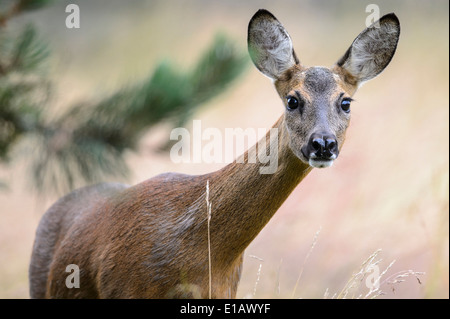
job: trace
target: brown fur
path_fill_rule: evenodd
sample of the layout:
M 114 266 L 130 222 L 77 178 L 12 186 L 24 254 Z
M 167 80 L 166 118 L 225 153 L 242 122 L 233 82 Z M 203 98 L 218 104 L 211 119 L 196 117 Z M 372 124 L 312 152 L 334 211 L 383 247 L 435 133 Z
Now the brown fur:
M 205 185 L 209 179 L 212 207 L 211 232 L 212 296 L 216 298 L 235 298 L 241 268 L 243 252 L 304 176 L 310 171 L 310 167 L 304 164 L 286 148 L 287 138 L 282 117 L 275 125 L 279 130 L 280 149 L 279 168 L 274 175 L 260 175 L 259 164 L 235 162 L 216 172 L 199 176 L 191 176 L 179 174 L 163 174 L 131 187 L 106 185 L 81 189 L 63 198 L 48 210 L 37 230 L 40 234 L 51 225 L 62 225 L 53 227 L 58 234 L 50 259 L 46 288 L 43 289 L 44 282 L 31 283 L 40 289 L 31 291 L 34 298 L 157 298 L 207 296 L 208 288 L 207 235 Z M 68 289 L 65 285 L 66 274 L 65 269 L 68 264 L 76 264 L 81 268 L 80 288 Z M 43 236 L 37 235 L 35 250 L 42 245 Z M 42 262 L 34 252 L 31 266 Z M 34 267 L 30 271 L 33 278 Z
M 275 86 L 284 104 L 288 94 L 300 94 L 305 101 L 304 110 L 288 111 L 273 125 L 278 130 L 275 137 L 269 134 L 234 162 L 215 172 L 197 176 L 169 173 L 157 176 L 131 187 L 119 184 L 103 184 L 74 191 L 57 201 L 44 215 L 37 230 L 29 271 L 31 298 L 159 298 L 208 297 L 209 286 L 207 209 L 206 204 L 206 185 L 208 180 L 210 187 L 209 201 L 213 204 L 210 224 L 212 280 L 212 298 L 235 298 L 240 277 L 244 251 L 298 184 L 312 169 L 300 151 L 314 131 L 329 130 L 335 135 L 341 148 L 349 119 L 339 108 L 339 97 L 353 95 L 358 85 L 357 76 L 352 75 L 343 67 L 351 57 L 349 53 L 340 60 L 340 64 L 329 69 L 319 67 L 307 68 L 300 65 L 294 51 L 282 51 L 280 56 L 274 56 L 265 37 L 274 37 L 283 48 L 291 48 L 290 38 L 276 18 L 265 10 L 257 12 L 250 22 L 249 39 L 252 48 L 259 54 L 252 57 L 260 70 L 274 76 Z M 249 154 L 273 151 L 274 144 L 278 150 L 278 168 L 274 174 L 260 174 L 260 163 L 248 163 Z M 80 270 L 80 288 L 67 288 L 65 282 L 68 275 L 66 266 L 76 264 Z M 254 26 L 257 30 L 257 36 L 252 36 Z

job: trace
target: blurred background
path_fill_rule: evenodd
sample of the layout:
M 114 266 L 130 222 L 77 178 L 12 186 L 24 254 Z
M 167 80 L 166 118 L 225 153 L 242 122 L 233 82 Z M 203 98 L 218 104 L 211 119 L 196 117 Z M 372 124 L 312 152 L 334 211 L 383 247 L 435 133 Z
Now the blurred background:
M 292 37 L 297 55 L 303 64 L 330 66 L 341 57 L 357 35 L 365 28 L 366 6 L 372 3 L 379 5 L 381 15 L 394 11 L 401 21 L 401 36 L 396 54 L 385 71 L 358 91 L 352 104 L 352 119 L 339 160 L 331 168 L 312 171 L 296 189 L 246 251 L 238 298 L 330 298 L 339 297 L 374 252 L 381 273 L 387 268 L 381 279 L 382 298 L 449 298 L 449 292 L 449 33 L 448 1 L 288 1 L 189 0 L 165 1 L 72 0 L 50 2 L 9 19 L 0 29 L 1 34 L 20 34 L 26 25 L 32 25 L 39 43 L 47 43 L 35 53 L 45 56 L 44 67 L 38 73 L 48 95 L 30 96 L 31 101 L 43 101 L 44 112 L 26 109 L 28 124 L 10 146 L 0 164 L 0 298 L 28 298 L 28 267 L 36 227 L 45 210 L 68 189 L 88 183 L 93 173 L 93 180 L 120 181 L 135 184 L 165 171 L 201 174 L 218 169 L 225 164 L 173 164 L 166 150 L 171 128 L 177 125 L 192 126 L 192 119 L 201 119 L 203 128 L 270 128 L 283 113 L 283 107 L 271 82 L 254 68 L 246 54 L 247 22 L 258 9 L 267 8 L 282 22 Z M 120 132 L 109 132 L 106 151 L 110 166 L 89 172 L 80 181 L 66 176 L 62 184 L 53 170 L 65 170 L 43 153 L 63 147 L 65 142 L 53 137 L 64 136 L 58 128 L 81 123 L 84 118 L 86 125 L 71 129 L 86 135 L 94 125 L 110 130 L 116 126 Z M 173 111 L 154 119 L 152 110 L 137 102 L 136 115 L 119 120 L 90 122 L 88 118 L 101 118 L 114 101 L 131 99 L 136 92 L 144 96 L 159 78 L 165 78 L 171 89 L 154 91 L 176 97 Z M 65 7 L 72 2 L 80 6 L 81 29 L 67 29 Z M 364 297 L 368 291 L 362 278 L 347 297 Z M 14 74 L 0 82 L 0 93 L 19 76 Z M 0 0 L 0 9 L 7 10 L 13 1 Z M 205 76 L 195 66 L 205 66 L 213 70 Z M 90 156 L 90 149 L 76 149 L 84 155 L 80 160 Z M 195 104 L 186 102 L 194 91 Z M 143 124 L 137 120 L 145 115 L 150 119 Z M 28 76 L 16 81 L 36 81 Z M 124 161 L 116 164 L 114 156 Z M 217 56 L 229 58 L 216 61 Z M 111 143 L 118 147 L 110 151 Z M 117 102 L 117 110 L 124 106 Z

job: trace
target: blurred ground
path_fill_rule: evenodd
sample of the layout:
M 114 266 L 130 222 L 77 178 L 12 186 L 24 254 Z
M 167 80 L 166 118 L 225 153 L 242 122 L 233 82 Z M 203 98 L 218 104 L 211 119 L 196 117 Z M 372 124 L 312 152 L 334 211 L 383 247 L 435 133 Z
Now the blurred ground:
M 384 73 L 360 89 L 352 106 L 352 121 L 340 158 L 332 168 L 313 171 L 294 192 L 247 250 L 238 297 L 273 298 L 291 298 L 297 278 L 302 271 L 295 298 L 323 298 L 326 292 L 330 297 L 339 292 L 365 259 L 378 249 L 382 249 L 380 267 L 382 271 L 395 259 L 385 278 L 404 270 L 424 271 L 420 284 L 413 276 L 393 288 L 383 283 L 384 298 L 449 298 L 449 174 L 448 1 L 431 1 L 376 1 L 382 14 L 395 11 L 401 21 L 402 31 L 397 53 Z M 76 0 L 60 1 L 50 8 L 22 16 L 11 24 L 12 29 L 32 20 L 53 46 L 52 72 L 58 83 L 58 108 L 80 98 L 94 96 L 143 77 L 161 59 L 170 59 L 187 69 L 219 30 L 226 32 L 245 50 L 247 22 L 257 9 L 265 8 L 273 12 L 290 32 L 298 56 L 304 65 L 331 65 L 343 54 L 358 33 L 365 27 L 366 5 L 374 1 L 226 1 L 161 1 Z M 1 168 L 0 173 L 9 183 L 10 190 L 0 192 L 0 298 L 28 298 L 27 269 L 36 227 L 41 216 L 57 196 L 38 198 L 31 192 L 21 162 L 6 168 Z M 251 66 L 247 72 L 226 92 L 196 114 L 203 127 L 239 127 L 270 128 L 284 110 L 270 81 Z M 162 127 L 151 132 L 143 139 L 140 154 L 129 154 L 128 160 L 133 170 L 132 184 L 165 171 L 173 171 L 197 174 L 215 170 L 223 165 L 191 164 L 173 164 L 167 155 L 154 152 L 155 145 L 169 138 L 169 132 Z M 65 29 L 65 5 L 76 2 L 81 8 L 81 30 Z M 318 229 L 321 229 L 309 258 L 305 261 Z M 263 265 L 258 279 L 259 263 Z M 258 256 L 262 262 L 248 255 Z

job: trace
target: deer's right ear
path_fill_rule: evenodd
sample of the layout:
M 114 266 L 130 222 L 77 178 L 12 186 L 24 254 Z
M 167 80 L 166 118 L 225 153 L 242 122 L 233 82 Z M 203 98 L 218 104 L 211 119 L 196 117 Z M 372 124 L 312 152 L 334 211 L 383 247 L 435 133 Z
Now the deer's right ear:
M 278 79 L 284 72 L 299 62 L 295 54 L 290 36 L 280 22 L 267 10 L 258 10 L 249 22 L 248 31 L 248 49 L 252 60 L 257 68 L 265 75 L 274 80 Z

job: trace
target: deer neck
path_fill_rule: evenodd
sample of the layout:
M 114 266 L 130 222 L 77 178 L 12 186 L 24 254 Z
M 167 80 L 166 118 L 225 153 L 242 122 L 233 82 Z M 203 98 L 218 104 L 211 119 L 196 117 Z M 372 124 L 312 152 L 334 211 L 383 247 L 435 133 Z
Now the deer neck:
M 245 249 L 263 228 L 294 189 L 311 170 L 310 166 L 300 161 L 292 152 L 289 147 L 288 133 L 282 116 L 275 124 L 266 136 L 234 162 L 216 172 L 211 174 L 209 183 L 210 187 L 209 200 L 212 204 L 211 215 L 211 241 L 213 256 L 230 262 L 239 258 Z M 278 156 L 277 168 L 271 174 L 261 174 L 261 168 L 265 165 L 257 161 L 250 164 L 249 159 L 255 151 L 260 159 L 261 151 L 272 155 L 275 150 Z

